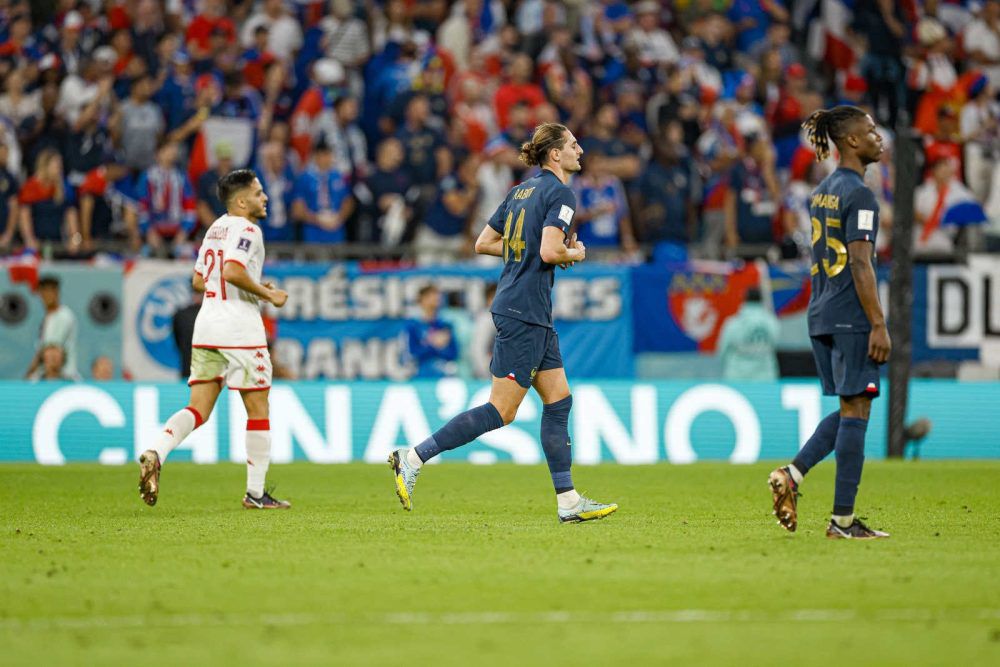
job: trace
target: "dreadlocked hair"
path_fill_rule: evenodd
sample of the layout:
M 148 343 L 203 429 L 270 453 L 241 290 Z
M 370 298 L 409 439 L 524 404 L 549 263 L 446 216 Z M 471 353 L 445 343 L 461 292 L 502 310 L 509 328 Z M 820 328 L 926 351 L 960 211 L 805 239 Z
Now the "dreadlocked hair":
M 867 114 L 861 109 L 853 106 L 841 105 L 828 110 L 819 110 L 814 112 L 801 126 L 807 130 L 809 142 L 815 150 L 817 161 L 825 160 L 830 154 L 830 139 L 837 146 L 846 135 L 848 123 Z

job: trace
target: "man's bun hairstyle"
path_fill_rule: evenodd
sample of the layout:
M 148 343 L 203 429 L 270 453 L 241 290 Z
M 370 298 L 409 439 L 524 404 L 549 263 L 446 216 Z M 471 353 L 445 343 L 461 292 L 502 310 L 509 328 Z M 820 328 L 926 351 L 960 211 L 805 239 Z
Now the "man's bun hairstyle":
M 553 149 L 562 149 L 565 143 L 564 133 L 568 131 L 565 126 L 557 123 L 544 123 L 536 127 L 531 140 L 521 145 L 519 158 L 526 166 L 543 166 L 547 160 L 548 152 Z

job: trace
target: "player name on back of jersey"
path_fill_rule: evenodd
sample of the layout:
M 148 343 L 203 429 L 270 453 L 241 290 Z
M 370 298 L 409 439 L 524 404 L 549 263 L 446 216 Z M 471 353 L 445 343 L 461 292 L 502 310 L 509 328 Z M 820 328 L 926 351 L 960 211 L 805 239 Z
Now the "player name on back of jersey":
M 224 240 L 227 238 L 229 227 L 224 225 L 213 224 L 206 233 L 205 240 L 209 241 L 214 240 Z
M 823 208 L 833 210 L 839 210 L 839 195 L 817 193 L 813 195 L 811 202 L 811 206 L 817 208 Z

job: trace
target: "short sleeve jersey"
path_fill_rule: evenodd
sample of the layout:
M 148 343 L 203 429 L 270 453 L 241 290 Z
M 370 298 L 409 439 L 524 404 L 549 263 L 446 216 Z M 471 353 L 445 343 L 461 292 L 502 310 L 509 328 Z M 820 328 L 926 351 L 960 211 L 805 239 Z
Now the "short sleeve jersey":
M 820 183 L 811 196 L 809 208 L 812 227 L 812 258 L 811 275 L 812 291 L 808 311 L 809 333 L 815 335 L 871 331 L 871 326 L 859 300 L 848 263 L 847 244 L 859 240 L 872 242 L 873 253 L 879 226 L 879 206 L 873 193 L 866 187 L 860 174 L 851 169 L 839 168 Z
M 540 251 L 543 228 L 551 226 L 560 229 L 564 234 L 568 233 L 577 205 L 573 191 L 549 170 L 542 170 L 541 174 L 527 180 L 511 189 L 504 201 L 489 220 L 488 225 L 502 235 L 504 268 L 499 281 L 491 312 L 545 327 L 553 327 L 551 296 L 555 266 L 542 261 Z
M 243 266 L 251 278 L 260 283 L 265 254 L 262 233 L 258 226 L 239 216 L 224 215 L 216 220 L 209 228 L 201 246 L 195 268 L 205 282 L 204 300 L 196 320 L 193 337 L 193 346 L 209 348 L 252 348 L 266 346 L 266 339 L 258 297 L 227 283 L 221 275 L 225 262 L 236 262 Z

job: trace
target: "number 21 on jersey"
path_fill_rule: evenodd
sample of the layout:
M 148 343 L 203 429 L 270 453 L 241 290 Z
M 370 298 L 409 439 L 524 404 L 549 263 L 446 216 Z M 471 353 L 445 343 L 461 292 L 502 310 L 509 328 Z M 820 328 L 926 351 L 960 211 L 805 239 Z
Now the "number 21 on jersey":
M 210 249 L 206 251 L 205 262 L 207 266 L 204 278 L 207 287 L 213 270 L 218 266 L 219 270 L 220 291 L 222 300 L 226 300 L 226 282 L 222 275 L 222 269 L 224 262 L 224 254 L 221 249 L 216 251 Z M 212 299 L 216 296 L 215 292 L 206 290 L 205 296 Z
M 526 245 L 523 239 L 523 229 L 525 214 L 525 210 L 522 207 L 514 223 L 513 212 L 508 212 L 505 222 L 503 237 L 503 257 L 505 264 L 512 252 L 515 262 L 522 262 L 522 253 Z M 512 222 L 513 224 L 513 234 L 512 231 Z

